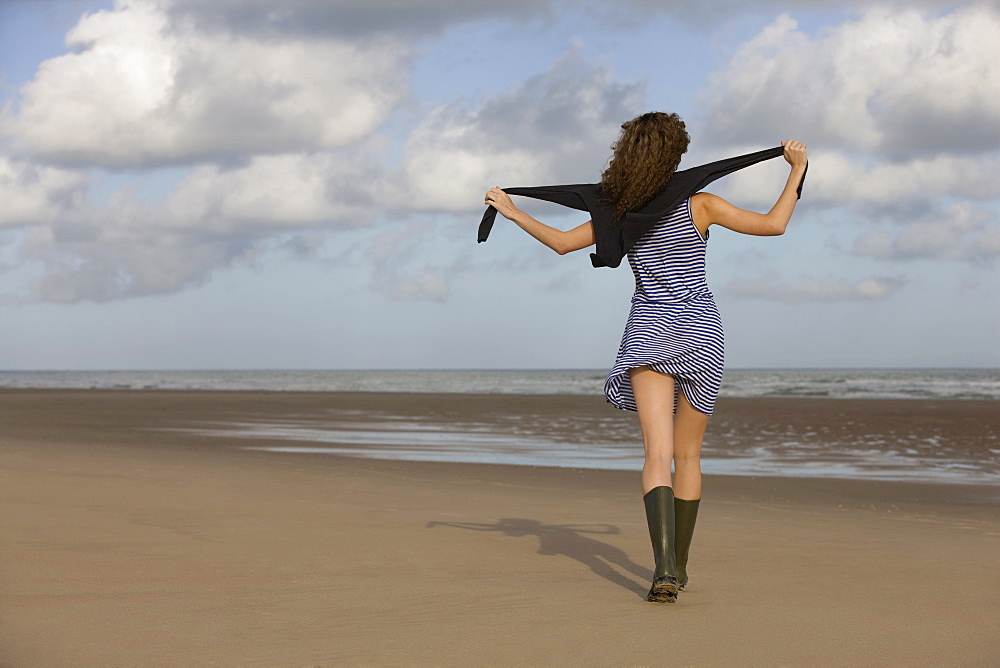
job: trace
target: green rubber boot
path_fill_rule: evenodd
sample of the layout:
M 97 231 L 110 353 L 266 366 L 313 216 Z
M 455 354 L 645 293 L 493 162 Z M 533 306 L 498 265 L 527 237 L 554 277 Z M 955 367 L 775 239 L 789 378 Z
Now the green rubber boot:
M 653 583 L 646 600 L 652 602 L 676 602 L 678 587 L 675 571 L 675 553 L 674 546 L 675 526 L 673 489 L 668 486 L 659 486 L 646 493 L 643 497 L 655 562 Z
M 678 584 L 678 591 L 683 591 L 688 581 L 686 568 L 688 561 L 689 551 L 693 536 L 700 499 L 692 500 L 679 499 L 674 497 L 675 525 L 675 539 L 674 543 L 676 575 Z

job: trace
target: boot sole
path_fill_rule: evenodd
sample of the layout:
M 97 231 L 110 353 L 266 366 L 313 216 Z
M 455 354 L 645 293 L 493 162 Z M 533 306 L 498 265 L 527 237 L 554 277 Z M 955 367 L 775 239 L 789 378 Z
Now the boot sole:
M 677 596 L 679 589 L 675 579 L 663 577 L 655 580 L 646 598 L 647 602 L 666 603 L 675 603 L 677 600 Z

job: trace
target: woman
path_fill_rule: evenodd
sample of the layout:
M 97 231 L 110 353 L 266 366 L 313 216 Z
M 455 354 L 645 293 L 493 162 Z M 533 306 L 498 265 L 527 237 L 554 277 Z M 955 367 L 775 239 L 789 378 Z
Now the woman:
M 627 253 L 636 281 L 636 291 L 616 362 L 605 383 L 606 399 L 621 409 L 637 411 L 643 437 L 645 455 L 641 489 L 656 563 L 648 602 L 674 602 L 688 582 L 686 566 L 702 489 L 700 454 L 703 436 L 718 395 L 723 371 L 724 343 L 721 320 L 705 276 L 705 252 L 711 224 L 719 225 L 740 233 L 763 236 L 783 234 L 797 202 L 797 190 L 806 170 L 806 145 L 790 140 L 781 142 L 790 171 L 785 187 L 767 215 L 737 208 L 720 197 L 703 192 L 691 196 L 648 231 Z M 619 219 L 649 202 L 670 180 L 690 142 L 684 123 L 676 114 L 651 112 L 624 123 L 600 187 L 613 204 Z M 590 221 L 566 232 L 551 228 L 519 210 L 504 191 L 496 186 L 487 192 L 484 202 L 560 255 L 594 245 L 594 229 Z

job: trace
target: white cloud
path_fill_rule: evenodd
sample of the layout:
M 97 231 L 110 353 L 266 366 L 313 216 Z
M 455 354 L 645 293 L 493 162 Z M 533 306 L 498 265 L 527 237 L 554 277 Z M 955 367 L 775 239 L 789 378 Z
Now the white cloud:
M 996 157 L 941 155 L 930 158 L 915 158 L 901 162 L 852 158 L 845 154 L 822 149 L 813 150 L 810 146 L 810 166 L 802 198 L 811 205 L 841 206 L 863 204 L 886 206 L 938 197 L 957 197 L 975 200 L 991 200 L 1000 197 L 1000 160 Z M 788 173 L 787 164 L 781 160 L 774 160 L 736 173 L 722 181 L 718 192 L 738 205 L 746 207 L 769 208 L 777 199 Z M 728 151 L 734 154 L 754 150 L 761 147 L 742 147 Z
M 1000 256 L 1000 224 L 993 224 L 982 233 L 971 245 L 969 252 L 970 256 L 974 259 L 981 258 L 990 258 Z
M 413 246 L 443 234 L 449 220 L 409 224 L 415 211 L 479 213 L 485 184 L 535 183 L 566 178 L 585 164 L 594 180 L 623 119 L 637 110 L 643 88 L 638 84 L 617 84 L 608 69 L 592 66 L 572 51 L 545 72 L 467 112 L 452 106 L 430 113 L 409 138 L 399 168 L 387 168 L 385 138 L 356 139 L 351 146 L 309 151 L 269 153 L 237 137 L 231 140 L 251 153 L 241 159 L 195 165 L 159 203 L 148 203 L 126 187 L 99 205 L 86 200 L 87 180 L 78 172 L 5 161 L 2 165 L 20 165 L 17 179 L 9 176 L 10 188 L 21 189 L 32 169 L 46 176 L 46 187 L 17 193 L 26 203 L 22 217 L 40 226 L 18 252 L 45 269 L 37 286 L 37 297 L 53 301 L 106 300 L 173 292 L 206 281 L 216 269 L 256 260 L 282 236 L 316 232 L 366 226 L 380 221 L 381 232 L 364 258 L 373 273 L 372 287 L 392 299 L 441 301 L 448 298 L 452 259 L 433 255 L 414 262 Z M 87 158 L 125 163 L 148 161 L 154 146 L 109 142 Z M 203 131 L 197 118 L 172 119 L 190 138 Z M 75 198 L 73 207 L 45 208 L 46 201 L 58 202 L 67 187 Z M 151 11 L 151 5 L 120 4 L 117 12 Z M 141 94 L 142 99 L 155 99 L 147 108 L 162 107 L 157 97 Z M 125 122 L 120 134 L 127 138 L 130 131 Z M 301 241 L 291 251 L 302 255 Z M 37 81 L 49 81 L 43 71 Z
M 604 28 L 627 29 L 659 15 L 670 15 L 678 20 L 704 28 L 741 15 L 801 8 L 809 10 L 827 8 L 840 9 L 869 6 L 872 0 L 756 0 L 752 3 L 729 0 L 568 0 L 506 0 L 501 3 L 484 0 L 425 0 L 406 2 L 394 0 L 282 0 L 280 5 L 271 0 L 173 0 L 172 9 L 175 14 L 190 17 L 207 27 L 238 27 L 242 31 L 271 35 L 308 34 L 366 35 L 384 33 L 405 34 L 409 36 L 434 34 L 454 25 L 486 20 L 521 22 L 528 20 L 546 20 L 571 11 L 588 16 Z M 890 7 L 943 9 L 955 5 L 949 0 L 880 0 L 878 5 Z
M 166 0 L 120 0 L 113 10 L 84 16 L 66 40 L 74 52 L 44 62 L 0 124 L 18 158 L 0 157 L 0 226 L 30 226 L 17 252 L 45 269 L 36 297 L 52 301 L 105 300 L 177 291 L 207 280 L 215 269 L 256 260 L 282 244 L 303 257 L 332 230 L 373 225 L 374 244 L 359 244 L 374 289 L 391 299 L 445 301 L 455 259 L 413 249 L 454 229 L 451 217 L 416 218 L 413 212 L 479 214 L 485 187 L 597 180 L 622 121 L 644 111 L 645 84 L 616 81 L 610 68 L 587 63 L 574 48 L 548 69 L 498 95 L 470 106 L 446 105 L 424 114 L 404 144 L 398 168 L 387 167 L 388 137 L 379 132 L 388 114 L 409 99 L 409 62 L 415 37 L 398 35 L 399 20 L 379 14 L 391 5 L 377 0 L 344 19 L 371 23 L 364 40 L 303 22 L 317 12 L 334 21 L 325 3 L 295 0 L 269 18 L 264 3 L 255 3 L 254 16 L 241 15 L 241 3 L 231 2 L 212 19 L 192 2 L 172 9 Z M 865 160 L 828 150 L 815 151 L 806 195 L 813 201 L 836 205 L 851 201 L 891 207 L 899 201 L 942 196 L 988 199 L 1000 196 L 995 159 L 957 155 Z M 860 238 L 854 252 L 888 258 L 931 254 L 930 231 L 953 243 L 955 256 L 974 258 L 995 255 L 1000 239 L 995 226 L 939 228 L 931 227 Z M 99 206 L 89 199 L 85 167 L 136 168 L 165 164 L 191 164 L 191 170 L 158 204 L 146 202 L 125 188 Z M 781 19 L 743 50 L 768 72 L 797 54 L 821 59 L 823 49 L 848 43 L 845 25 L 812 39 Z M 877 277 L 856 282 L 805 279 L 798 285 L 743 286 L 746 295 L 797 301 L 813 299 L 882 299 L 900 286 L 900 279 Z M 896 17 L 937 35 L 948 20 L 966 27 L 968 10 L 932 20 L 913 13 L 872 10 L 850 26 L 864 35 L 878 16 Z M 776 164 L 744 171 L 724 182 L 748 204 L 781 187 L 765 177 Z M 892 147 L 882 108 L 866 110 L 883 148 Z M 726 75 L 736 71 L 733 63 L 720 78 L 719 100 L 734 92 Z M 447 23 L 446 0 L 434 3 L 437 20 Z M 550 282 L 552 290 L 570 287 L 564 276 Z M 456 22 L 486 15 L 470 9 Z M 764 101 L 751 100 L 750 111 L 765 109 Z M 992 104 L 965 97 L 958 105 Z M 917 95 L 897 82 L 892 90 Z M 880 100 L 896 100 L 879 88 Z
M 1000 195 L 1000 182 L 995 178 L 1000 162 L 994 157 L 979 157 L 940 155 L 925 159 L 914 159 L 904 162 L 879 161 L 869 167 L 840 154 L 821 154 L 817 157 L 815 175 L 810 184 L 815 197 L 830 203 L 861 202 L 887 204 L 903 200 L 947 196 L 984 200 L 994 199 Z
M 773 274 L 756 278 L 744 279 L 730 282 L 725 289 L 726 294 L 737 297 L 764 299 L 790 303 L 848 301 L 879 301 L 885 299 L 902 287 L 906 282 L 903 277 L 874 276 L 855 281 L 832 278 L 821 279 L 804 277 L 793 283 L 786 283 Z
M 85 200 L 86 182 L 79 174 L 46 168 L 19 167 L 21 173 L 39 171 L 55 185 L 21 191 L 15 187 L 28 179 L 22 174 L 10 187 L 16 205 L 9 210 L 27 209 L 25 216 L 34 226 L 20 249 L 22 259 L 40 263 L 45 274 L 36 286 L 38 298 L 49 301 L 99 301 L 172 292 L 206 281 L 214 270 L 239 262 L 252 262 L 284 235 L 299 232 L 298 245 L 287 250 L 303 257 L 302 243 L 323 241 L 311 232 L 371 225 L 378 213 L 374 206 L 378 182 L 370 177 L 377 167 L 366 152 L 345 151 L 253 157 L 244 167 L 225 170 L 211 164 L 192 170 L 160 204 L 152 205 L 125 189 L 115 193 L 99 207 Z M 50 201 L 65 181 L 72 188 L 66 202 Z M 5 190 L 4 167 L 18 164 L 0 161 L 0 196 Z
M 372 223 L 381 173 L 374 157 L 362 150 L 260 156 L 252 158 L 246 166 L 234 169 L 224 169 L 214 165 L 202 166 L 190 172 L 164 203 L 163 210 L 169 227 L 211 229 L 217 233 L 280 231 L 318 226 L 357 227 Z
M 606 23 L 615 26 L 630 26 L 661 13 L 669 14 L 678 20 L 707 30 L 727 20 L 737 18 L 744 14 L 758 15 L 801 10 L 813 11 L 827 9 L 842 11 L 857 8 L 864 9 L 876 4 L 881 7 L 898 7 L 903 9 L 924 8 L 931 10 L 944 10 L 953 8 L 956 3 L 951 0 L 878 0 L 877 4 L 869 0 L 755 0 L 751 2 L 737 2 L 733 0 L 672 0 L 668 2 L 657 0 L 602 0 L 591 4 Z M 999 0 L 979 0 L 978 4 L 997 6 Z M 623 6 L 631 11 L 622 11 Z
M 449 241 L 445 230 L 446 224 L 438 218 L 421 217 L 407 224 L 386 224 L 363 251 L 363 255 L 373 268 L 371 286 L 373 290 L 393 300 L 400 301 L 426 301 L 445 302 L 451 293 L 451 278 L 466 269 L 462 258 L 449 262 L 448 253 L 443 251 L 442 246 Z
M 616 83 L 609 68 L 592 66 L 571 50 L 547 71 L 502 94 L 489 99 L 472 110 L 451 106 L 434 109 L 412 134 L 407 142 L 400 177 L 407 185 L 403 190 L 409 194 L 406 204 L 421 210 L 471 212 L 481 207 L 482 194 L 492 185 L 513 186 L 576 181 L 597 182 L 612 141 L 617 137 L 622 122 L 641 112 L 645 86 L 638 83 Z
M 702 99 L 707 106 L 705 136 L 733 153 L 772 145 L 787 137 L 809 143 L 810 167 L 797 224 L 810 223 L 806 209 L 839 208 L 838 220 L 867 226 L 849 252 L 885 260 L 917 258 L 974 262 L 993 257 L 995 226 L 981 208 L 1000 198 L 1000 123 L 1000 69 L 994 64 L 1000 60 L 1000 8 L 996 3 L 969 5 L 937 14 L 897 5 L 865 8 L 857 18 L 808 34 L 785 14 L 738 49 L 727 65 L 713 78 Z M 739 172 L 719 184 L 719 193 L 739 206 L 765 211 L 775 202 L 788 170 L 780 160 Z M 857 285 L 834 280 L 809 282 L 811 293 L 836 298 L 865 298 Z M 805 297 L 803 290 L 758 287 L 757 292 L 786 300 Z
M 826 145 L 894 157 L 925 156 L 943 152 L 975 153 L 1000 149 L 1000 69 L 995 65 L 1000 59 L 1000 10 L 994 5 L 972 5 L 936 17 L 911 9 L 869 8 L 859 18 L 811 36 L 799 30 L 794 20 L 785 14 L 738 49 L 726 67 L 713 77 L 705 99 L 708 109 L 707 135 L 717 142 L 758 143 L 794 136 L 817 146 Z
M 84 16 L 66 38 L 72 52 L 41 63 L 34 80 L 23 86 L 18 111 L 4 119 L 0 129 L 21 153 L 51 162 L 126 167 L 232 159 L 234 155 L 290 152 L 344 146 L 371 134 L 408 94 L 408 42 L 375 37 L 362 42 L 332 39 L 288 38 L 277 40 L 227 33 L 201 33 L 193 20 L 170 21 L 164 0 L 118 0 L 114 9 Z
M 86 192 L 86 177 L 79 172 L 35 165 L 22 161 L 16 161 L 0 154 L 0 228 L 37 224 L 55 219 L 81 204 Z
M 372 241 L 366 252 L 376 266 L 380 269 L 386 269 L 399 265 L 406 256 L 414 254 L 415 248 L 434 236 L 434 230 L 429 221 L 422 220 L 405 225 L 396 225 L 379 233 Z
M 393 299 L 401 301 L 426 301 L 443 302 L 447 300 L 450 291 L 449 284 L 445 277 L 430 270 L 410 275 L 394 275 L 389 277 L 382 286 L 382 292 Z
M 100 218 L 85 219 L 44 226 L 25 239 L 20 252 L 22 260 L 40 263 L 45 271 L 33 287 L 33 297 L 42 301 L 61 302 L 93 301 L 102 302 L 129 297 L 169 293 L 205 282 L 214 269 L 251 258 L 257 249 L 252 240 L 171 233 L 156 224 L 155 213 L 138 204 L 121 202 L 100 213 Z
M 888 231 L 880 228 L 870 229 L 856 240 L 852 250 L 855 254 L 887 259 L 977 260 L 1000 254 L 1000 244 L 996 243 L 1000 235 L 1000 226 L 992 222 L 993 216 L 988 212 L 974 208 L 965 203 L 953 205 L 944 211 L 936 211 L 922 219 L 906 224 L 900 231 Z
M 239 29 L 244 32 L 268 35 L 343 35 L 356 37 L 382 33 L 401 33 L 410 37 L 438 32 L 453 24 L 493 18 L 515 20 L 547 14 L 553 2 L 534 0 L 506 0 L 502 3 L 462 0 L 421 0 L 417 2 L 402 2 L 394 0 L 284 0 L 279 4 L 269 0 L 173 0 L 171 9 L 175 14 L 190 18 L 209 28 Z

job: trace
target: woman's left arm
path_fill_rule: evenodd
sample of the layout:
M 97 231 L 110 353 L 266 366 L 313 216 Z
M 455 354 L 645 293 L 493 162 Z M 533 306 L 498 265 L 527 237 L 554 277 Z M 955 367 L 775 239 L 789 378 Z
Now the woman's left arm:
M 592 221 L 588 221 L 568 231 L 562 231 L 544 224 L 517 208 L 506 193 L 498 187 L 494 187 L 487 192 L 485 199 L 485 204 L 492 206 L 502 215 L 515 223 L 533 237 L 556 252 L 561 255 L 585 248 L 595 243 Z
M 790 166 L 790 171 L 784 188 L 775 204 L 767 214 L 761 214 L 736 207 L 722 198 L 708 193 L 698 193 L 692 199 L 692 207 L 696 222 L 701 222 L 706 227 L 714 223 L 743 234 L 762 236 L 782 235 L 785 231 L 796 205 L 798 198 L 798 188 L 805 173 L 807 164 L 806 145 L 798 141 L 787 140 L 782 142 L 784 149 L 784 157 Z

